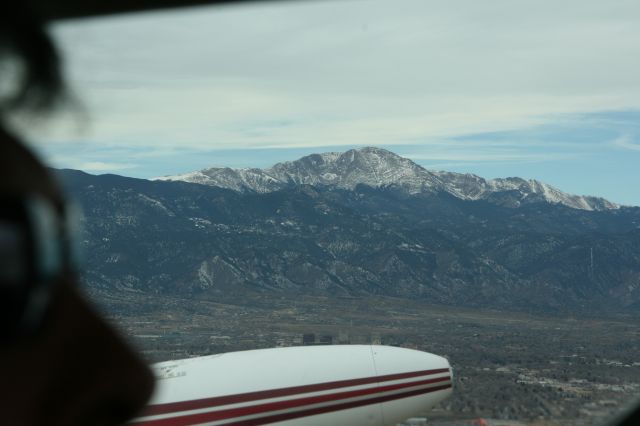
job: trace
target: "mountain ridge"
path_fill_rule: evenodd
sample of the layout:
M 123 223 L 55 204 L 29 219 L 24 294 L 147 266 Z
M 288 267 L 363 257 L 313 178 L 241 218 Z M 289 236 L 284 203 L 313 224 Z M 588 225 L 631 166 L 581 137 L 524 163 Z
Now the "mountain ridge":
M 106 292 L 139 292 L 148 295 L 178 295 L 185 298 L 238 301 L 251 292 L 278 295 L 316 294 L 330 296 L 377 295 L 418 299 L 441 304 L 523 310 L 594 312 L 598 310 L 638 312 L 640 297 L 640 207 L 623 207 L 614 210 L 590 211 L 570 208 L 561 204 L 527 203 L 515 209 L 487 200 L 463 200 L 447 192 L 409 194 L 390 186 L 377 188 L 362 184 L 350 191 L 332 186 L 295 185 L 267 193 L 245 192 L 179 181 L 154 181 L 111 175 L 96 176 L 72 170 L 56 171 L 68 190 L 85 208 L 84 231 L 81 241 L 87 255 L 86 286 Z
M 410 194 L 446 192 L 458 198 L 466 200 L 485 200 L 507 207 L 516 208 L 526 204 L 541 202 L 564 205 L 572 208 L 591 211 L 614 210 L 621 207 L 617 204 L 600 197 L 568 194 L 550 185 L 534 179 L 526 180 L 518 177 L 498 178 L 488 180 L 474 174 L 427 170 L 413 161 L 381 148 L 366 147 L 342 152 L 331 152 L 311 154 L 297 160 L 278 163 L 266 169 L 255 168 L 235 169 L 227 167 L 214 167 L 184 174 L 159 177 L 152 180 L 182 181 L 219 187 L 241 192 L 266 193 L 297 185 L 328 186 L 351 190 L 362 184 L 377 188 L 390 186 Z

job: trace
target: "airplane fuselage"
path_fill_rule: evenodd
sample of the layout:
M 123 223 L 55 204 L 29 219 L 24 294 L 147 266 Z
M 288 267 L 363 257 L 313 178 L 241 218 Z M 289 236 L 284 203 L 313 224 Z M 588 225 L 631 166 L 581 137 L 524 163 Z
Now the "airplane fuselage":
M 143 415 L 132 424 L 148 426 L 189 425 L 261 425 L 266 424 L 289 425 L 366 425 L 377 426 L 394 425 L 431 407 L 449 395 L 452 390 L 452 371 L 447 360 L 437 355 L 410 349 L 372 345 L 334 345 L 330 346 L 310 346 L 243 351 L 160 363 L 153 366 L 158 379 L 157 391 Z

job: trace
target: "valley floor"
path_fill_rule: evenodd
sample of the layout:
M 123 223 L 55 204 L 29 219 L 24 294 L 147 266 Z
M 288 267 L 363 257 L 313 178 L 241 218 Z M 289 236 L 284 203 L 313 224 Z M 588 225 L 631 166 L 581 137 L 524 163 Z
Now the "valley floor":
M 376 298 L 270 297 L 260 294 L 239 304 L 160 297 L 137 293 L 116 294 L 93 291 L 89 295 L 151 362 L 232 351 L 309 343 L 377 343 L 415 348 L 445 356 L 453 364 L 455 381 L 453 397 L 424 415 L 432 425 L 448 426 L 473 425 L 476 418 L 495 419 L 495 423 L 539 426 L 572 425 L 599 425 L 640 393 L 640 318 L 617 315 L 595 317 L 548 316 L 428 305 L 422 302 L 388 298 Z

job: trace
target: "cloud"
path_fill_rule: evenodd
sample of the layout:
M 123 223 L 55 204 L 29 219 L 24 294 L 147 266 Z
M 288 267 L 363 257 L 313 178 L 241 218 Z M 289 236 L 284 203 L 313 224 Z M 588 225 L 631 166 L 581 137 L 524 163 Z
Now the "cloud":
M 128 163 L 118 163 L 108 162 L 94 161 L 92 162 L 82 162 L 76 163 L 75 167 L 71 167 L 73 168 L 85 171 L 116 171 L 136 168 L 139 165 Z
M 636 142 L 630 135 L 623 135 L 611 141 L 612 145 L 616 147 L 634 151 L 640 151 L 640 143 Z
M 317 147 L 332 145 L 401 145 L 468 134 L 521 129 L 534 126 L 555 115 L 582 113 L 596 110 L 640 108 L 640 4 L 625 1 L 614 8 L 597 1 L 540 1 L 480 3 L 472 0 L 460 0 L 444 3 L 407 0 L 400 8 L 392 2 L 373 0 L 365 2 L 287 2 L 224 8 L 201 8 L 179 12 L 143 14 L 58 24 L 52 28 L 64 51 L 72 84 L 91 115 L 90 132 L 79 135 L 68 129 L 74 127 L 62 119 L 57 129 L 36 137 L 43 141 L 84 141 L 112 146 L 146 147 L 150 150 L 175 146 L 193 149 Z
M 550 153 L 548 154 L 541 153 L 513 152 L 482 152 L 467 151 L 463 152 L 436 152 L 424 154 L 411 154 L 403 155 L 415 161 L 445 161 L 456 162 L 457 164 L 466 163 L 484 163 L 507 162 L 511 163 L 526 162 L 558 161 L 576 158 L 577 154 Z

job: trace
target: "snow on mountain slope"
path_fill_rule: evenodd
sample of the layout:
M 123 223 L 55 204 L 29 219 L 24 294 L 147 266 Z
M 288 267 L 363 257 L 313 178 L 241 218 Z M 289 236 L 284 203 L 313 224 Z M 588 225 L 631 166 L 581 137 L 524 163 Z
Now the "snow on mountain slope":
M 220 187 L 242 192 L 248 190 L 262 193 L 274 191 L 286 186 L 287 184 L 272 176 L 265 170 L 253 168 L 251 169 L 233 169 L 225 167 L 226 168 L 211 168 L 189 173 L 179 175 L 167 176 L 156 178 L 153 180 L 167 180 L 182 181 Z
M 225 188 L 237 191 L 271 192 L 288 186 L 305 184 L 310 185 L 332 186 L 351 190 L 360 184 L 376 187 L 392 186 L 411 194 L 426 193 L 447 192 L 461 199 L 472 200 L 491 199 L 499 196 L 508 198 L 508 204 L 514 207 L 533 202 L 546 202 L 583 210 L 604 210 L 615 209 L 619 206 L 602 198 L 567 194 L 552 186 L 536 180 L 526 180 L 515 177 L 486 180 L 476 175 L 436 171 L 429 171 L 408 159 L 381 148 L 366 147 L 342 152 L 333 152 L 309 155 L 297 160 L 280 163 L 265 169 L 247 169 L 211 168 L 186 174 L 161 177 L 155 179 L 184 181 Z
M 441 189 L 441 182 L 431 173 L 410 160 L 379 148 L 368 147 L 356 150 L 354 149 L 341 153 L 313 154 L 291 162 L 280 163 L 265 171 L 285 182 L 297 184 L 324 185 L 332 185 L 346 189 L 354 189 L 359 183 L 374 187 L 394 185 L 401 187 L 411 193 L 430 191 Z
M 552 204 L 562 204 L 569 207 L 584 210 L 603 210 L 618 209 L 618 205 L 602 198 L 589 196 L 581 196 L 568 194 L 548 184 L 535 180 L 527 180 L 517 177 L 501 178 L 487 180 L 472 174 L 464 174 L 449 172 L 432 172 L 446 184 L 448 192 L 460 198 L 473 200 L 486 199 L 492 194 L 505 193 L 511 193 L 517 206 L 526 202 L 545 201 Z

